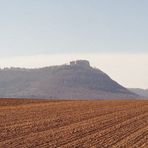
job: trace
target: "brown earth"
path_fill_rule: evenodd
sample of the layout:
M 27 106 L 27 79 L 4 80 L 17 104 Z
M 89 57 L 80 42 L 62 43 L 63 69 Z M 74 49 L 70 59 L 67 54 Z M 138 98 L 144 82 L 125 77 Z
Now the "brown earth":
M 64 148 L 87 148 L 91 147 L 96 148 L 148 148 L 148 101 L 141 100 L 118 100 L 102 101 L 104 100 L 96 101 L 52 101 L 46 100 L 4 99 L 0 99 L 0 148 L 22 148 L 26 147 L 45 148 L 55 148 L 59 147 Z

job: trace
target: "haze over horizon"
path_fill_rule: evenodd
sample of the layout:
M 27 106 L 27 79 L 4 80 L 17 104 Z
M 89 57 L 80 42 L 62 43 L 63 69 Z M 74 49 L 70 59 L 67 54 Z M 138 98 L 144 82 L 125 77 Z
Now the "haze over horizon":
M 148 18 L 147 20 L 148 12 L 148 1 L 146 0 L 138 1 L 140 0 L 127 0 L 123 1 L 113 0 L 112 1 L 108 0 L 104 1 L 98 0 L 74 0 L 76 1 L 68 0 L 31 0 L 33 1 L 25 0 L 6 0 L 4 1 L 0 1 L 0 67 L 40 67 L 67 63 L 72 60 L 81 59 L 89 60 L 92 66 L 96 67 L 104 71 L 121 84 L 126 87 L 148 88 L 148 71 L 147 67 L 148 63 Z

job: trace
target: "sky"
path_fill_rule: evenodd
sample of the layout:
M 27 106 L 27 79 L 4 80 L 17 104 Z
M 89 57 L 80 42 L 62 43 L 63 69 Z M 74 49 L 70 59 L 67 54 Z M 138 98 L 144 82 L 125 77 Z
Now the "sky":
M 135 87 L 148 88 L 148 77 L 147 79 L 148 72 L 147 68 L 148 62 L 148 18 L 147 20 L 148 12 L 148 0 L 78 0 L 4 0 L 0 0 L 0 67 L 35 67 L 50 66 L 50 65 L 67 63 L 72 59 L 89 59 L 92 65 L 105 71 L 115 80 L 116 80 L 126 87 Z

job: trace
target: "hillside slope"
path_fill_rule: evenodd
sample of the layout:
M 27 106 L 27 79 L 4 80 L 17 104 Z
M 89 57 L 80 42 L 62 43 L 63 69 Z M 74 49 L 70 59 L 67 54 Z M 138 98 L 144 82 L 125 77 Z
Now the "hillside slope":
M 110 99 L 115 98 L 113 99 L 120 98 L 135 98 L 136 95 L 114 81 L 106 74 L 99 69 L 95 69 L 90 66 L 88 61 L 78 61 L 74 62 L 71 62 L 70 65 L 53 66 L 37 69 L 25 69 L 15 68 L 0 70 L 0 97 L 17 98 L 44 98 L 65 99 Z
M 148 98 L 148 89 L 144 89 L 136 88 L 129 88 L 130 91 L 139 95 L 140 96 L 147 98 Z

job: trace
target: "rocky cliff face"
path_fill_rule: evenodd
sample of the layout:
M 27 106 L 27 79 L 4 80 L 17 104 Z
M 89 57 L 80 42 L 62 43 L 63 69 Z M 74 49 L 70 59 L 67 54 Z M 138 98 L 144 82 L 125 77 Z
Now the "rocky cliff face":
M 67 99 L 112 99 L 129 98 L 133 98 L 138 97 L 133 93 L 128 90 L 116 82 L 112 80 L 109 76 L 100 70 L 99 69 L 95 69 L 91 67 L 88 61 L 78 60 L 80 61 L 74 61 L 70 63 L 70 65 L 53 66 L 37 69 L 16 69 L 16 68 L 1 70 L 0 73 L 0 97 L 23 98 L 44 98 Z

